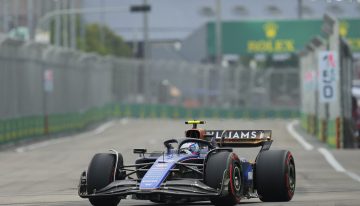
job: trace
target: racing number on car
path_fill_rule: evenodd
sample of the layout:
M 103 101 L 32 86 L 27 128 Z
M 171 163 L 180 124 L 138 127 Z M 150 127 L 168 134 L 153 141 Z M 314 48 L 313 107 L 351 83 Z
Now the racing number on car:
M 332 51 L 327 51 L 323 52 L 319 52 L 319 94 L 320 102 L 325 103 L 331 102 L 336 100 L 337 96 L 336 95 L 336 89 L 337 83 L 336 81 L 338 77 L 337 68 L 338 65 L 336 52 Z

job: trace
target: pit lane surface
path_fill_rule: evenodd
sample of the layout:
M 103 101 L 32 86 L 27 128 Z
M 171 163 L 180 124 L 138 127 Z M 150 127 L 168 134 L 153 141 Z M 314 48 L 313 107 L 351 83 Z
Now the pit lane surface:
M 85 169 L 94 153 L 105 152 L 109 149 L 113 148 L 124 154 L 125 163 L 133 163 L 137 156 L 131 153 L 134 148 L 145 148 L 149 150 L 163 150 L 162 143 L 164 139 L 182 136 L 189 125 L 184 125 L 183 121 L 171 120 L 121 120 L 107 125 L 96 130 L 77 135 L 26 147 L 4 151 L 0 152 L 0 205 L 16 205 L 37 206 L 41 205 L 52 206 L 86 206 L 90 205 L 86 199 L 82 199 L 77 196 L 77 185 L 80 172 Z M 263 203 L 257 199 L 243 200 L 241 204 L 246 205 L 331 205 L 335 206 L 350 205 L 360 205 L 360 182 L 355 181 L 343 173 L 337 172 L 326 162 L 324 158 L 316 149 L 309 151 L 305 150 L 288 132 L 286 128 L 288 121 L 284 120 L 258 120 L 254 121 L 240 120 L 208 120 L 208 124 L 203 127 L 211 129 L 272 129 L 274 142 L 272 149 L 288 149 L 294 154 L 297 172 L 297 182 L 295 195 L 292 201 L 287 203 Z M 360 151 L 356 150 L 352 151 L 347 151 L 332 152 L 344 167 L 360 176 Z M 239 156 L 255 159 L 258 149 L 235 149 Z M 121 201 L 120 205 L 155 205 L 151 202 L 127 199 Z M 190 205 L 209 205 L 208 201 Z

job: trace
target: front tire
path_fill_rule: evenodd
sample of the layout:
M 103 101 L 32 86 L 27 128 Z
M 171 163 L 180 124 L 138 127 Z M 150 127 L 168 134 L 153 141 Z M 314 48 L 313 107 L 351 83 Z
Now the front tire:
M 106 153 L 95 154 L 88 168 L 87 177 L 87 190 L 89 194 L 93 194 L 105 187 L 109 184 L 114 180 L 114 173 L 117 171 L 115 166 L 116 160 L 115 155 Z M 117 206 L 120 201 L 120 199 L 116 197 L 95 197 L 93 198 L 89 198 L 90 203 L 95 206 Z M 122 160 L 121 163 L 122 165 Z
M 204 178 L 205 183 L 209 186 L 216 189 L 221 189 L 223 185 L 224 173 L 226 171 L 225 177 L 229 178 L 229 183 L 228 188 L 224 188 L 227 192 L 227 194 L 223 196 L 211 199 L 211 201 L 215 206 L 226 205 L 231 206 L 239 203 L 243 185 L 242 182 L 242 174 L 241 165 L 238 157 L 235 153 L 224 151 L 212 154 L 211 154 L 206 163 Z
M 293 196 L 295 191 L 296 179 L 295 166 L 294 159 L 290 151 L 284 150 L 268 150 L 260 153 L 256 162 L 256 186 L 259 197 L 261 201 L 266 202 L 286 202 L 291 200 Z

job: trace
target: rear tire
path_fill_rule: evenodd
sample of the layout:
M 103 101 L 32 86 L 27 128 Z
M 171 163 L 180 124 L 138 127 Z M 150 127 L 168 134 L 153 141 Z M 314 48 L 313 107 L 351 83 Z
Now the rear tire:
M 268 150 L 260 153 L 256 162 L 256 184 L 257 192 L 261 201 L 266 202 L 286 202 L 291 200 L 295 192 L 296 178 L 295 166 L 294 159 L 290 151 L 284 150 Z
M 228 188 L 222 188 L 228 190 L 228 195 L 210 199 L 212 203 L 217 206 L 224 205 L 230 206 L 238 204 L 240 202 L 240 198 L 242 191 L 243 186 L 242 183 L 242 174 L 240 162 L 238 156 L 234 153 L 229 152 L 225 151 L 211 154 L 206 163 L 204 178 L 205 183 L 209 186 L 216 189 L 220 189 L 222 186 L 224 175 L 224 171 L 228 171 L 225 177 L 228 177 L 230 180 Z
M 115 164 L 116 162 L 115 154 L 101 153 L 95 155 L 92 160 L 88 168 L 87 177 L 87 190 L 89 194 L 93 194 L 110 184 L 113 180 L 114 176 L 114 172 L 116 172 Z M 89 198 L 90 203 L 95 206 L 116 206 L 120 202 L 120 198 L 114 197 L 96 197 L 92 198 Z

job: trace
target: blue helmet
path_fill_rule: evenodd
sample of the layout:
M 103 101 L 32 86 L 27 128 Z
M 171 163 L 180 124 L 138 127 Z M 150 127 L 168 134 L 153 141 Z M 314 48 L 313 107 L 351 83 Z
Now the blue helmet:
M 194 142 L 189 142 L 182 144 L 180 148 L 180 152 L 185 152 L 187 154 L 191 154 L 196 155 L 200 154 L 200 148 L 198 143 Z

